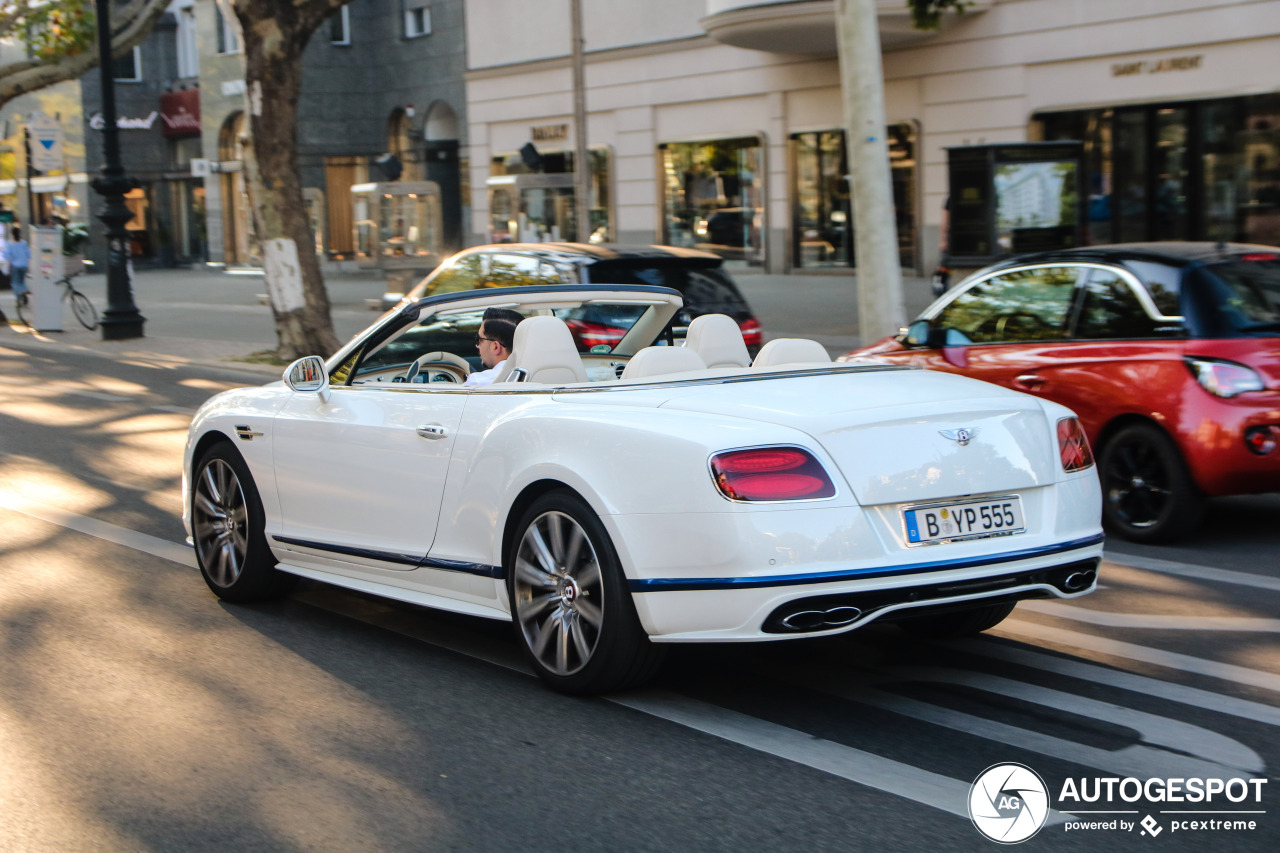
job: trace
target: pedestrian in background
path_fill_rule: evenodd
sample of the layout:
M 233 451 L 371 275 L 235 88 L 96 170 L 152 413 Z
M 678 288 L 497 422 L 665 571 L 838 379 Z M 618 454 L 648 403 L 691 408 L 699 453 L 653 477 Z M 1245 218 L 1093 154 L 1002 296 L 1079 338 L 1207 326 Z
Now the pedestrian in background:
M 30 261 L 30 246 L 23 240 L 20 226 L 15 226 L 12 230 L 12 239 L 6 243 L 3 250 L 5 259 L 8 263 L 11 283 L 16 299 L 22 299 L 28 291 L 25 280 Z

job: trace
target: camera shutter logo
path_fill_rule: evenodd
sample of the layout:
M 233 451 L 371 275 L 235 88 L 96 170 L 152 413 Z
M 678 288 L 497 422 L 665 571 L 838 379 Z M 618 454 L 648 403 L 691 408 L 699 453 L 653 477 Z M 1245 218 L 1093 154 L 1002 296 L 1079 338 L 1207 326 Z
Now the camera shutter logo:
M 1049 812 L 1049 796 L 1044 781 L 1036 772 L 1021 764 L 1007 763 L 993 765 L 976 778 L 971 788 L 969 799 L 969 814 L 974 825 L 984 836 L 999 843 L 1012 844 L 1030 839 L 1043 827 Z

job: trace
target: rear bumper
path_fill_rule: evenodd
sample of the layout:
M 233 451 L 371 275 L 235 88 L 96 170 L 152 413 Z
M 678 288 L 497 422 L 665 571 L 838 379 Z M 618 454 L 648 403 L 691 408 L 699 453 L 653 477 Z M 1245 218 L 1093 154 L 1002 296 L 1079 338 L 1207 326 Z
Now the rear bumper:
M 1280 431 L 1280 393 L 1272 392 L 1247 394 L 1227 400 L 1212 398 L 1196 389 L 1198 406 L 1187 408 L 1177 430 L 1179 443 L 1182 447 L 1194 481 L 1205 494 L 1212 496 L 1265 493 L 1280 490 L 1280 448 L 1263 457 L 1247 450 L 1243 436 L 1248 428 L 1267 426 Z
M 764 641 L 842 633 L 916 609 L 1032 598 L 1074 598 L 1094 591 L 1102 548 L 1101 534 L 1050 546 L 978 556 L 967 559 L 886 567 L 879 570 L 865 567 L 815 576 L 794 575 L 779 578 L 709 579 L 703 582 L 662 585 L 633 581 L 631 587 L 641 621 L 655 642 L 703 642 Z

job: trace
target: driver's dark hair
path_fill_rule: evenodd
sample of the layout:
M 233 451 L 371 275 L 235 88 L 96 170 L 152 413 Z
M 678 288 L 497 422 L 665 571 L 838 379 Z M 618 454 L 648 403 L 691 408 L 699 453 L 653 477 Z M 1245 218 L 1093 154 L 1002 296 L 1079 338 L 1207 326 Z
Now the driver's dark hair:
M 516 326 L 524 319 L 522 315 L 512 309 L 499 307 L 491 307 L 486 309 L 482 317 L 482 325 L 488 337 L 495 338 L 508 352 L 512 351 Z

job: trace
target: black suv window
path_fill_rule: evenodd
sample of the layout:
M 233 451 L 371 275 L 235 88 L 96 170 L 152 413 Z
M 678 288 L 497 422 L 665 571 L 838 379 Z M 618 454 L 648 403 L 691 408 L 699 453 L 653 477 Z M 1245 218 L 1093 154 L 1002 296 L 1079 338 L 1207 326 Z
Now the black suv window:
M 995 275 L 964 291 L 945 307 L 933 323 L 936 328 L 959 330 L 974 343 L 987 343 L 1056 340 L 1067 338 L 1067 322 L 1081 268 L 1070 266 L 1028 268 Z
M 1094 269 L 1083 289 L 1083 298 L 1079 315 L 1076 322 L 1075 337 L 1085 339 L 1125 339 L 1154 337 L 1155 323 L 1144 309 L 1129 283 L 1114 271 Z
M 553 267 L 542 264 L 538 256 L 512 253 L 501 253 L 490 256 L 488 272 L 483 286 L 492 287 L 523 286 L 561 283 Z
M 745 301 L 731 279 L 718 267 L 696 267 L 636 262 L 600 261 L 585 267 L 590 282 L 665 286 L 677 290 L 684 298 L 685 306 L 693 316 L 709 313 L 723 313 L 738 321 L 748 319 L 751 315 Z

